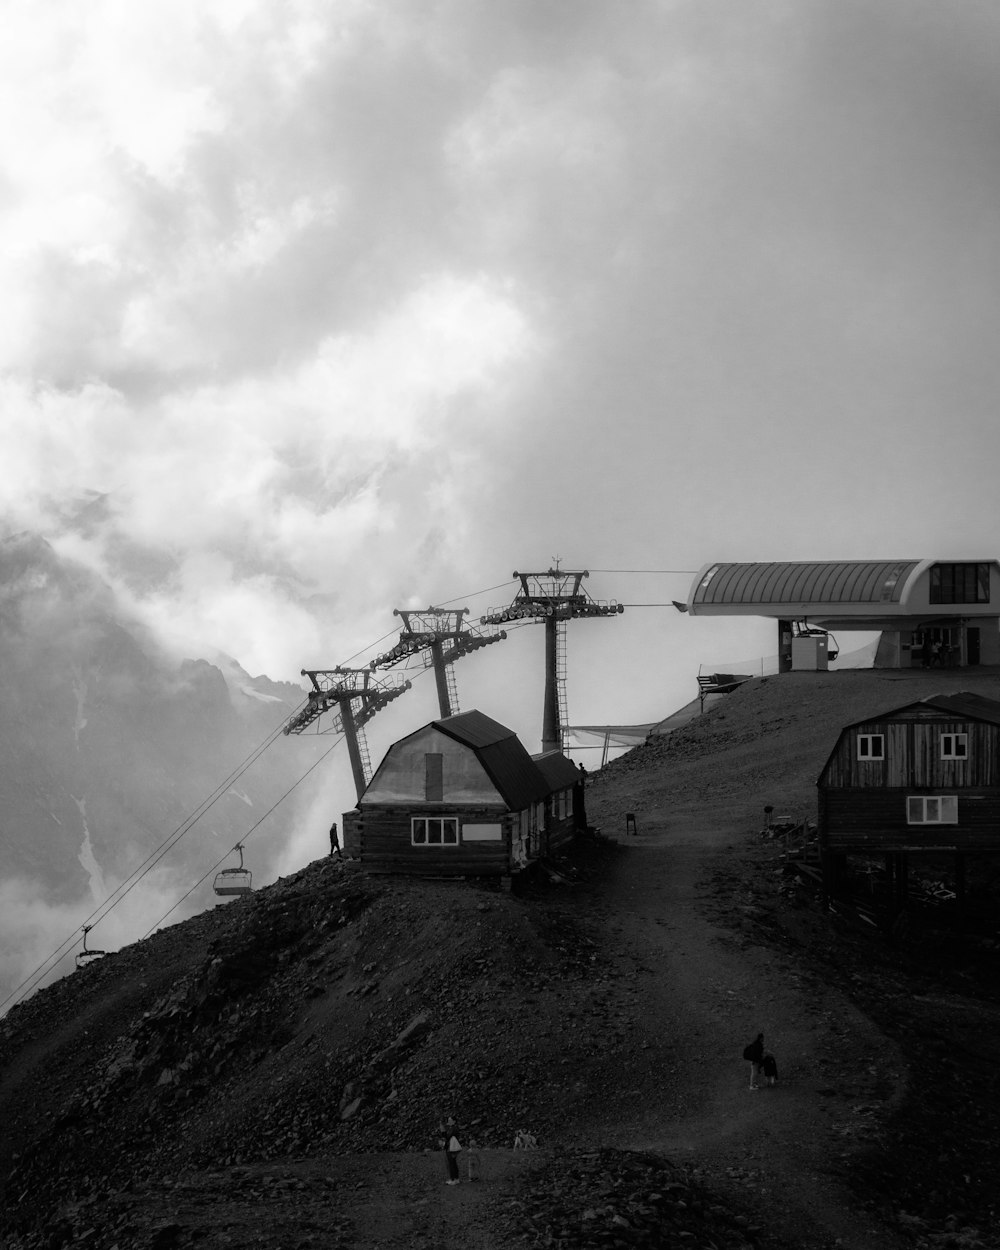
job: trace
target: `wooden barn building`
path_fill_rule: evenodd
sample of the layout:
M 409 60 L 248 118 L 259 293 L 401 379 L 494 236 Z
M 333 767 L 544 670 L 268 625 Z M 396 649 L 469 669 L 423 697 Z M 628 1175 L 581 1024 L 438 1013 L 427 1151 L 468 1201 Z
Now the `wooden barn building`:
M 831 898 L 854 892 L 863 873 L 892 912 L 901 910 L 910 895 L 914 874 L 944 878 L 960 907 L 968 901 L 969 885 L 990 880 L 1000 863 L 1000 701 L 965 692 L 931 696 L 845 727 L 818 779 L 818 836 L 825 891 Z
M 509 877 L 541 857 L 551 856 L 566 846 L 582 825 L 581 776 L 576 766 L 558 751 L 532 757 L 512 731 L 478 711 L 468 711 L 432 722 L 392 745 L 354 809 L 343 816 L 344 853 L 367 870 L 442 876 L 478 876 Z

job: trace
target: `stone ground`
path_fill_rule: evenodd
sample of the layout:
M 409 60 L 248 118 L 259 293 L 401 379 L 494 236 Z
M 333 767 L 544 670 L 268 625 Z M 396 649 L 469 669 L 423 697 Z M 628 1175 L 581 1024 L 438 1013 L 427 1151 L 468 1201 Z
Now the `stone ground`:
M 779 846 L 758 836 L 761 801 L 801 795 L 831 744 L 832 727 L 860 717 L 857 699 L 892 707 L 897 689 L 853 679 L 839 686 L 757 683 L 670 740 L 632 752 L 591 779 L 587 814 L 606 836 L 584 842 L 564 869 L 574 885 L 540 884 L 513 895 L 470 884 L 369 879 L 322 861 L 236 905 L 217 908 L 65 979 L 10 1014 L 0 1027 L 0 1245 L 6 1250 L 69 1247 L 323 1247 L 327 1250 L 518 1250 L 522 1247 L 694 1246 L 709 1250 L 874 1250 L 997 1247 L 994 1183 L 1000 1152 L 997 1082 L 1000 981 L 996 940 L 913 933 L 897 948 L 826 915 L 780 871 Z M 741 1049 L 760 1030 L 780 1063 L 779 1086 L 750 1093 Z M 447 1187 L 437 1131 L 451 1118 L 480 1179 Z M 519 1127 L 537 1134 L 537 1150 L 510 1148 Z M 636 812 L 639 836 L 624 838 L 624 812 Z M 829 725 L 813 724 L 823 698 L 829 698 Z

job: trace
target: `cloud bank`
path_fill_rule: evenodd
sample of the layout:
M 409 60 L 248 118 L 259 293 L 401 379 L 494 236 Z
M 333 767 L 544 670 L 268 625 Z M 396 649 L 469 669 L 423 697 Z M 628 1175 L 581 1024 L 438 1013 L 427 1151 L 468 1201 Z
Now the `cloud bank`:
M 124 603 L 182 654 L 217 646 L 276 678 L 345 658 L 390 629 L 393 605 L 426 603 L 503 580 L 517 564 L 692 569 L 709 560 L 965 553 L 996 519 L 992 496 L 974 488 L 997 445 L 997 310 L 996 9 L 984 4 L 753 3 L 569 0 L 392 2 L 235 0 L 132 5 L 17 6 L 0 57 L 0 106 L 16 121 L 0 140 L 0 320 L 1 487 L 7 527 L 36 529 L 110 578 Z M 911 505 L 914 482 L 934 488 L 919 510 Z M 683 577 L 654 595 L 683 598 Z

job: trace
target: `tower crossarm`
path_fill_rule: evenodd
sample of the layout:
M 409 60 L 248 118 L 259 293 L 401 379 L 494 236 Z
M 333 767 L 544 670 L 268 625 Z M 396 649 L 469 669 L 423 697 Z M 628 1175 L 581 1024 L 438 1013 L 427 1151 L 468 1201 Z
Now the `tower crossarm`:
M 392 667 L 413 657 L 435 651 L 445 665 L 480 648 L 504 639 L 507 635 L 501 631 L 488 634 L 467 626 L 463 620 L 470 609 L 443 609 L 430 607 L 426 610 L 394 609 L 394 614 L 400 617 L 403 623 L 397 642 L 391 649 L 375 657 L 368 666 L 373 670 Z
M 583 587 L 583 581 L 590 576 L 587 570 L 572 571 L 549 568 L 546 572 L 524 573 L 514 572 L 513 577 L 521 582 L 521 587 L 508 607 L 496 609 L 480 618 L 482 625 L 497 625 L 516 620 L 544 620 L 548 618 L 566 620 L 589 617 L 606 617 L 622 613 L 625 606 L 614 601 L 600 602 L 592 599 Z
M 362 724 L 371 719 L 378 711 L 410 688 L 410 681 L 396 682 L 386 679 L 376 679 L 369 668 L 359 669 L 338 667 L 330 670 L 302 670 L 302 675 L 310 678 L 313 687 L 308 693 L 306 706 L 288 720 L 282 731 L 287 735 L 301 733 L 327 711 L 336 708 L 350 707 L 355 723 Z

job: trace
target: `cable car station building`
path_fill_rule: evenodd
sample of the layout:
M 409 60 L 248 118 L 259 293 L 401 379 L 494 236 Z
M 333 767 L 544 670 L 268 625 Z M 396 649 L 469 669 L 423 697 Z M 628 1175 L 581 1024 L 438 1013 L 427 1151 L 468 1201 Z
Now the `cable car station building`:
M 874 662 L 877 668 L 954 667 L 1000 664 L 1000 561 L 994 559 L 948 561 L 926 560 L 742 563 L 712 563 L 701 569 L 694 579 L 686 604 L 674 605 L 694 616 L 757 616 L 777 620 L 780 671 L 826 669 L 831 658 L 829 634 L 852 630 L 882 633 Z

